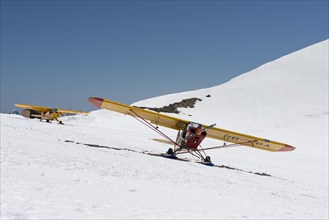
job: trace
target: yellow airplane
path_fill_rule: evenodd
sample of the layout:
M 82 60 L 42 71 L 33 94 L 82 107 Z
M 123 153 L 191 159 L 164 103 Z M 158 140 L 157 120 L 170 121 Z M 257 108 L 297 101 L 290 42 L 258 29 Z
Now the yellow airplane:
M 59 116 L 63 114 L 88 114 L 88 112 L 84 112 L 75 110 L 68 110 L 53 108 L 45 107 L 41 106 L 37 106 L 26 104 L 15 104 L 15 106 L 19 108 L 23 108 L 21 115 L 27 118 L 37 118 L 41 120 L 39 121 L 45 120 L 48 122 L 55 120 L 60 124 L 64 123 L 58 119 Z
M 215 127 L 215 124 L 209 125 L 205 125 L 181 119 L 147 110 L 140 108 L 127 105 L 102 98 L 90 97 L 88 100 L 97 107 L 106 109 L 132 116 L 133 117 L 161 135 L 169 142 L 173 144 L 175 148 L 169 148 L 166 154 L 168 157 L 175 158 L 177 154 L 189 153 L 197 157 L 204 163 L 211 163 L 210 157 L 205 154 L 205 150 L 228 147 L 237 146 L 241 145 L 251 147 L 269 151 L 276 152 L 292 151 L 296 148 L 287 144 L 267 139 L 244 134 Z M 217 139 L 223 141 L 223 145 L 212 147 L 202 148 L 200 144 L 207 137 Z M 175 141 L 159 130 L 158 125 L 177 130 L 179 130 Z

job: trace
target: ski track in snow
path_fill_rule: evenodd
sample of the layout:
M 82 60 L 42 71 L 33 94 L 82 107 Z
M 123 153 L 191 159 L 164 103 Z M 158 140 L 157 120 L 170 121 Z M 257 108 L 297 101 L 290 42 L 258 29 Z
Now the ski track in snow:
M 88 142 L 97 142 L 103 144 L 109 141 L 98 139 L 99 135 L 104 132 L 102 128 L 95 127 L 91 129 L 85 125 L 67 121 L 75 126 L 62 126 L 55 124 L 41 123 L 37 120 L 29 120 L 17 116 L 1 115 L 1 211 L 2 218 L 17 219 L 26 219 L 37 218 L 46 219 L 53 218 L 60 219 L 125 218 L 261 218 L 323 218 L 327 215 L 326 211 L 328 206 L 328 190 L 325 184 L 312 185 L 300 179 L 293 178 L 277 178 L 258 176 L 238 171 L 219 169 L 189 162 L 183 162 L 162 158 L 152 157 L 132 152 L 93 148 L 79 144 L 62 142 L 66 138 L 81 139 Z M 140 134 L 123 134 L 115 138 L 118 142 L 111 140 L 112 145 L 117 147 L 124 146 L 134 149 L 136 139 L 140 139 Z M 110 135 L 117 132 L 112 129 L 107 129 L 107 138 L 111 139 Z M 153 146 L 153 152 L 165 150 L 162 146 Z M 143 138 L 154 135 L 144 129 Z M 144 141 L 146 146 L 151 149 L 151 145 L 158 145 L 149 141 Z M 126 144 L 121 143 L 122 136 L 126 136 L 125 140 Z M 138 140 L 138 145 L 143 145 L 143 141 Z

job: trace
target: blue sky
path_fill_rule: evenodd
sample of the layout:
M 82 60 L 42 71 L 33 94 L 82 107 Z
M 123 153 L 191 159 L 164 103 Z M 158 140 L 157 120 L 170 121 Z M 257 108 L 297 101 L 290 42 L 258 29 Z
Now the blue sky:
M 5 1 L 1 0 L 1 113 L 7 113 L 13 109 L 15 103 L 23 103 L 88 111 L 97 109 L 86 100 L 91 96 L 97 96 L 129 104 L 141 100 L 161 95 L 205 88 L 221 84 L 239 75 L 268 62 L 328 38 L 328 1 L 191 1 L 27 1 Z

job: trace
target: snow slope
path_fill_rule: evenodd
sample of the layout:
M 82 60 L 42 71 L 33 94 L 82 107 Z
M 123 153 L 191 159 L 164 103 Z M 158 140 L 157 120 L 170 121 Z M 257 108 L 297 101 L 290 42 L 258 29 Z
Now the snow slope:
M 218 127 L 254 135 L 287 143 L 296 147 L 295 152 L 273 153 L 246 147 L 230 148 L 208 152 L 214 163 L 240 169 L 238 170 L 209 167 L 192 162 L 183 162 L 146 155 L 141 152 L 165 152 L 169 145 L 151 140 L 160 137 L 130 117 L 105 110 L 92 111 L 88 116 L 71 116 L 63 118 L 64 126 L 53 123 L 41 123 L 37 120 L 29 120 L 17 115 L 1 114 L 1 219 L 81 219 L 144 218 L 161 219 L 166 218 L 205 219 L 328 219 L 328 40 L 326 40 L 281 58 L 240 76 L 222 85 L 210 88 L 158 97 L 133 104 L 140 106 L 159 107 L 188 98 L 195 97 L 202 99 L 193 108 L 181 109 L 180 117 L 207 124 L 216 123 Z M 218 141 L 207 139 L 203 146 L 217 145 Z M 161 128 L 172 137 L 176 135 L 175 131 Z M 254 175 L 255 172 L 264 172 L 272 176 Z

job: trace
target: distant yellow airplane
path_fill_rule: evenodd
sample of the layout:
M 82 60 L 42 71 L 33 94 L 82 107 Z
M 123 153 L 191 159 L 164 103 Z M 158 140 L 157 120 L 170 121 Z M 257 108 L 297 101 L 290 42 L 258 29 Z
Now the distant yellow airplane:
M 15 104 L 15 106 L 19 108 L 23 108 L 22 113 L 21 111 L 22 116 L 26 117 L 27 118 L 38 118 L 41 120 L 39 121 L 46 120 L 48 123 L 52 120 L 56 120 L 59 124 L 63 124 L 64 123 L 57 118 L 62 114 L 88 114 L 88 112 L 84 112 L 75 110 L 68 110 L 39 106 L 35 106 L 27 104 Z
M 88 100 L 97 107 L 106 109 L 129 115 L 133 117 L 161 135 L 165 138 L 167 143 L 169 142 L 174 145 L 174 149 L 170 148 L 167 153 L 170 156 L 174 158 L 176 154 L 189 153 L 201 159 L 202 162 L 211 163 L 210 157 L 205 154 L 205 150 L 235 146 L 239 146 L 241 145 L 260 149 L 274 152 L 293 151 L 295 147 L 282 143 L 267 139 L 244 134 L 215 127 L 215 124 L 211 125 L 205 125 L 181 119 L 136 107 L 131 106 L 105 99 L 94 97 L 90 97 Z M 224 141 L 223 145 L 214 147 L 202 148 L 200 144 L 207 137 L 208 137 Z M 159 130 L 158 125 L 177 130 L 179 130 L 175 141 Z

